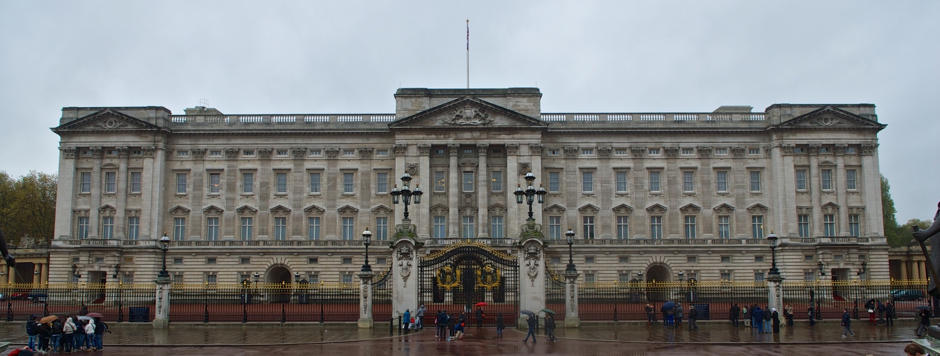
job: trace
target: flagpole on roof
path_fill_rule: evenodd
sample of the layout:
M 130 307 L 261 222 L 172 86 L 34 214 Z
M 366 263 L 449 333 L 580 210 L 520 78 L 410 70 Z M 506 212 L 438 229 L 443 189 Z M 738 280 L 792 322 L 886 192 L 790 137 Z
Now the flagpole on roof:
M 469 29 L 469 19 L 467 19 L 466 22 L 466 30 L 467 28 L 466 37 L 466 86 L 468 90 L 469 88 L 469 73 L 470 69 L 469 62 L 469 40 L 470 36 Z

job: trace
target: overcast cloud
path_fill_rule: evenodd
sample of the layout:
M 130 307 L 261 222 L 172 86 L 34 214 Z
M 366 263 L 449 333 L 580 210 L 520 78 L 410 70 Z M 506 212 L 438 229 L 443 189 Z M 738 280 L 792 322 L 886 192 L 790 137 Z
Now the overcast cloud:
M 890 180 L 900 223 L 910 218 L 931 218 L 940 195 L 939 120 L 933 117 L 940 94 L 940 1 L 650 1 L 646 3 L 570 1 L 395 1 L 217 1 L 0 1 L 0 141 L 0 169 L 16 177 L 33 170 L 57 173 L 58 137 L 48 130 L 57 124 L 63 106 L 164 106 L 177 113 L 204 100 L 226 113 L 394 112 L 393 92 L 400 87 L 465 87 L 465 18 L 471 19 L 471 87 L 538 86 L 543 93 L 542 108 L 547 112 L 660 111 L 703 112 L 727 104 L 752 105 L 757 112 L 774 103 L 874 103 L 881 122 L 889 125 L 880 135 L 881 172 Z

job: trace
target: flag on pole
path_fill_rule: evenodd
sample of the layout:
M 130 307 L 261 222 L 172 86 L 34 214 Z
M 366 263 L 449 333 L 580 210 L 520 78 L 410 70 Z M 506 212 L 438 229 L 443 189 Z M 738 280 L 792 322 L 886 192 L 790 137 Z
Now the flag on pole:
M 466 20 L 467 32 L 466 37 L 467 47 L 467 51 L 469 51 L 469 19 Z

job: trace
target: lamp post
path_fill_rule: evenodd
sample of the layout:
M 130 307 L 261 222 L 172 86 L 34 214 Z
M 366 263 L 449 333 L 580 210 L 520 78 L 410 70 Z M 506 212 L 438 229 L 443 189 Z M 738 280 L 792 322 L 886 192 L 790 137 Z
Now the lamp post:
M 114 265 L 115 271 L 113 275 L 113 278 L 118 281 L 118 288 L 117 292 L 118 298 L 118 322 L 123 322 L 123 314 L 122 295 L 123 283 L 120 277 L 120 264 Z
M 408 173 L 402 174 L 401 180 L 403 185 L 401 189 L 399 189 L 396 184 L 390 193 L 392 196 L 394 204 L 399 204 L 400 201 L 404 204 L 404 209 L 403 220 L 409 220 L 408 206 L 411 204 L 419 204 L 423 193 L 417 184 L 414 190 L 410 190 L 409 183 L 413 178 Z
M 685 273 L 684 271 L 680 271 L 679 273 L 678 271 L 678 276 L 680 287 L 681 288 L 683 289 L 683 292 L 685 292 L 683 287 L 681 287 L 685 284 L 681 283 L 685 281 Z M 685 294 L 687 293 L 682 293 Z
M 158 275 L 158 279 L 162 279 L 166 280 L 170 278 L 166 266 L 166 260 L 168 248 L 170 240 L 165 232 L 159 241 L 162 252 L 162 266 L 161 270 Z
M 822 320 L 820 307 L 821 305 L 818 295 L 817 295 L 815 299 L 816 313 L 815 313 L 817 321 L 818 320 Z M 817 262 L 820 277 L 825 277 L 825 269 L 824 264 L 821 260 Z
M 778 238 L 773 232 L 766 237 L 770 242 L 770 246 L 772 254 L 772 265 L 768 275 L 779 275 L 779 271 L 776 264 L 775 250 L 777 247 Z
M 528 172 L 524 177 L 527 183 L 527 187 L 523 190 L 522 186 L 518 186 L 514 193 L 518 204 L 522 204 L 524 200 L 528 205 L 528 217 L 527 221 L 534 221 L 532 205 L 535 200 L 540 204 L 544 203 L 544 196 L 547 192 L 541 185 L 537 190 L 534 186 L 535 176 L 532 172 Z
M 566 267 L 565 274 L 577 274 L 576 266 L 573 262 L 573 251 L 572 247 L 575 234 L 572 230 L 568 230 L 565 235 L 569 249 L 569 261 Z
M 371 238 L 372 234 L 367 227 L 362 233 L 363 243 L 365 247 L 365 258 L 364 263 L 361 268 L 361 272 L 372 272 L 372 269 L 369 263 L 369 257 L 368 250 L 371 243 Z M 406 209 L 406 217 L 407 215 L 407 208 Z M 405 206 L 407 207 L 407 202 Z

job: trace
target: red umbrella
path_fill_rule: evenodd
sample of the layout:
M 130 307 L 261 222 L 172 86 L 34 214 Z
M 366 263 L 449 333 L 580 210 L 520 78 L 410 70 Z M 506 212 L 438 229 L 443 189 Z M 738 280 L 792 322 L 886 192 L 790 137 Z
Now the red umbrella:
M 483 302 L 479 302 L 474 305 L 477 307 L 482 307 L 487 306 L 487 303 Z
M 101 313 L 93 312 L 89 312 L 91 313 L 87 313 L 86 316 L 93 318 L 103 318 L 103 316 Z

